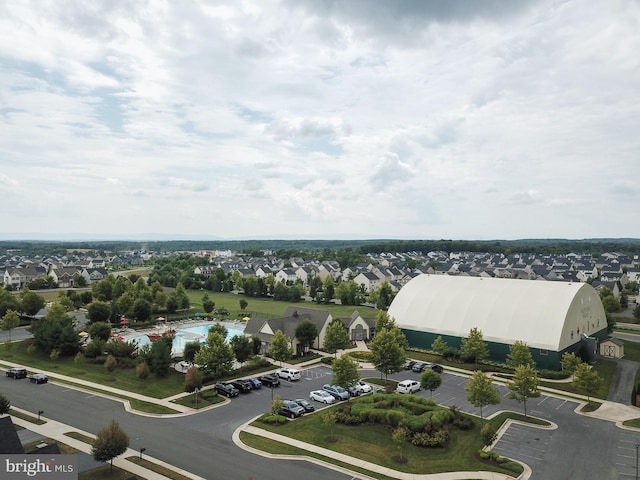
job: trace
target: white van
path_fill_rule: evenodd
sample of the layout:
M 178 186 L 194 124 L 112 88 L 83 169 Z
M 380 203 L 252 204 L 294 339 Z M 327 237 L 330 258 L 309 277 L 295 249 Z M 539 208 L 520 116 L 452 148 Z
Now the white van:
M 289 380 L 290 381 L 296 381 L 301 379 L 301 373 L 299 370 L 292 368 L 283 368 L 276 371 L 276 375 L 280 378 Z
M 417 392 L 421 390 L 420 383 L 414 380 L 404 380 L 399 382 L 397 386 L 397 392 L 402 394 L 407 393 L 413 393 Z

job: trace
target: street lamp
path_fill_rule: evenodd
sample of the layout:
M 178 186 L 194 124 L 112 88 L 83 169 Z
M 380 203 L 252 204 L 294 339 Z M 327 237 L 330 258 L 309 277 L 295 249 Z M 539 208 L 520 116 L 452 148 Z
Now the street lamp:
M 195 408 L 197 408 L 198 402 L 198 392 L 200 391 L 199 388 L 195 387 L 194 389 L 195 401 Z
M 640 444 L 636 443 L 635 445 L 636 451 L 636 480 L 638 480 L 638 465 Z

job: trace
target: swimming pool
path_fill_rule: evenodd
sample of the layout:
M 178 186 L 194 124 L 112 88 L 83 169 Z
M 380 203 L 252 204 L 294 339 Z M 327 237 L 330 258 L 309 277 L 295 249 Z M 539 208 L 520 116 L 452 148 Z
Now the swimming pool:
M 214 324 L 202 324 L 196 326 L 181 328 L 177 331 L 172 344 L 172 356 L 182 355 L 186 343 L 196 341 L 205 344 L 209 329 Z M 140 347 L 151 344 L 151 341 L 147 335 L 135 335 L 137 336 L 125 338 L 127 342 L 134 342 Z M 236 335 L 242 336 L 245 333 L 243 328 L 232 327 L 225 325 L 228 333 L 226 339 L 227 343 Z
M 172 345 L 172 355 L 179 355 L 183 353 L 185 343 L 197 341 L 200 343 L 206 343 L 206 339 L 209 331 L 213 324 L 203 324 L 190 327 L 181 328 L 177 332 Z M 240 336 L 244 335 L 244 329 L 225 325 L 228 333 L 225 341 L 229 342 L 234 336 Z

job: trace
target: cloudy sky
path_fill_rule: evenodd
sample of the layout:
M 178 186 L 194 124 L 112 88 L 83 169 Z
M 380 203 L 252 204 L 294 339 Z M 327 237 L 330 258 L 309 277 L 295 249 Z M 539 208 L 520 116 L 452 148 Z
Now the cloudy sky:
M 640 5 L 637 0 L 502 1 L 446 0 L 136 1 L 22 1 L 0 2 L 0 238 L 114 237 L 273 238 L 371 238 L 476 239 L 640 237 L 637 220 L 640 201 Z

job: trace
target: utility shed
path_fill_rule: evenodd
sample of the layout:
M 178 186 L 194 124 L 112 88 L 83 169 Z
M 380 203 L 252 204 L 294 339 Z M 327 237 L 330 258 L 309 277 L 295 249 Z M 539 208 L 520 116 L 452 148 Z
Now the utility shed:
M 586 341 L 586 337 L 601 339 L 607 338 L 607 321 L 599 295 L 589 284 L 583 283 L 422 274 L 409 281 L 397 294 L 388 311 L 405 334 L 411 347 L 429 349 L 435 338 L 440 335 L 451 347 L 460 348 L 462 338 L 466 338 L 473 327 L 481 330 L 492 360 L 504 362 L 512 344 L 519 339 L 527 343 L 538 368 L 559 369 L 563 352 L 574 352 L 586 360 L 593 360 L 596 352 L 593 341 Z
M 622 340 L 615 338 L 608 338 L 600 342 L 600 355 L 611 358 L 622 358 L 624 355 L 624 343 Z

